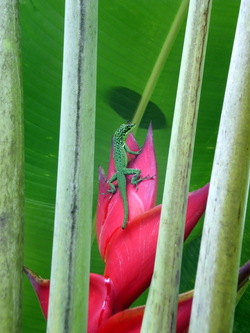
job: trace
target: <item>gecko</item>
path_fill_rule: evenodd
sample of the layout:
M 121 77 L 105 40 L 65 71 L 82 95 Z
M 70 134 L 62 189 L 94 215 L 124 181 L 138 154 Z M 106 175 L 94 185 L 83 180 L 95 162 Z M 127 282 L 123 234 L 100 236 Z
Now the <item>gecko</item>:
M 122 124 L 116 131 L 114 135 L 113 141 L 114 147 L 114 152 L 115 174 L 106 182 L 110 185 L 110 189 L 107 192 L 111 193 L 111 197 L 116 191 L 116 186 L 112 183 L 117 180 L 118 185 L 121 195 L 123 203 L 124 212 L 124 216 L 123 220 L 122 229 L 126 228 L 128 217 L 128 205 L 126 185 L 126 175 L 134 175 L 131 180 L 131 183 L 135 185 L 137 190 L 138 183 L 145 179 L 153 177 L 144 177 L 140 178 L 141 170 L 137 169 L 129 168 L 127 166 L 128 162 L 127 153 L 135 155 L 139 155 L 141 153 L 141 149 L 137 152 L 130 150 L 126 143 L 127 138 L 129 133 L 134 129 L 136 125 L 127 123 L 129 124 Z

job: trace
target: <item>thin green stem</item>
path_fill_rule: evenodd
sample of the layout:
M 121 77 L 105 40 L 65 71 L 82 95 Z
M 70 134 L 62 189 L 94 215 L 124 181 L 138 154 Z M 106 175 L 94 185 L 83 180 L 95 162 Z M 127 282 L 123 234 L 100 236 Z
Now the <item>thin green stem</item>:
M 241 4 L 228 77 L 219 130 L 215 154 L 203 232 L 195 288 L 190 327 L 189 332 L 232 332 L 233 326 L 234 312 L 237 298 L 236 291 L 238 276 L 238 270 L 240 258 L 249 185 L 250 155 L 250 132 L 249 128 L 250 120 L 250 24 L 250 4 L 249 0 L 243 0 Z
M 205 55 L 211 5 L 211 1 L 199 0 L 191 0 L 189 8 L 185 38 L 180 72 L 174 116 L 170 145 L 162 205 L 160 225 L 154 271 L 145 310 L 141 332 L 175 332 L 176 315 L 179 289 L 180 272 L 181 264 L 187 199 L 190 177 L 199 102 Z
M 169 54 L 176 38 L 183 23 L 186 16 L 189 2 L 189 0 L 183 0 L 176 15 L 171 27 L 169 31 L 163 44 L 162 48 L 156 61 L 152 71 L 144 89 L 141 99 L 135 112 L 132 122 L 133 123 L 139 124 L 142 118 L 148 103 L 151 97 L 155 87 L 161 74 Z M 134 132 L 135 133 L 138 128 L 138 125 Z
M 21 332 L 21 295 L 23 256 L 23 224 L 24 192 L 23 185 L 24 179 L 23 148 L 23 121 L 21 77 L 19 28 L 18 15 L 18 1 L 14 0 L 0 0 L 0 11 L 1 15 L 0 32 L 0 145 L 0 271 L 1 280 L 0 287 L 0 323 L 2 332 Z
M 60 135 L 58 174 L 55 220 L 53 247 L 49 311 L 47 331 L 51 333 L 82 332 L 87 331 L 90 258 L 93 186 L 94 156 L 94 143 L 96 84 L 97 24 L 97 1 L 85 0 L 66 0 L 65 19 L 63 78 Z
M 132 121 L 131 122 L 139 125 L 155 87 L 161 74 L 169 54 L 175 41 L 186 16 L 189 2 L 189 0 L 183 0 L 181 4 L 173 22 L 164 42 L 161 50 L 159 54 L 145 87 L 141 98 L 136 110 Z M 94 241 L 96 229 L 95 230 L 96 217 L 96 213 L 92 222 L 92 242 Z M 134 135 L 135 135 L 139 127 L 138 125 L 134 131 Z

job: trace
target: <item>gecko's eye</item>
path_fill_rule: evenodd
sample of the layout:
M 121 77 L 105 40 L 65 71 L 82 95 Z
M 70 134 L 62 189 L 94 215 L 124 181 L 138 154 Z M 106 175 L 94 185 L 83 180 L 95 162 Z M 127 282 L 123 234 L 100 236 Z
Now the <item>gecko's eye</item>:
M 133 129 L 136 125 L 134 124 L 127 124 L 127 128 L 129 131 Z

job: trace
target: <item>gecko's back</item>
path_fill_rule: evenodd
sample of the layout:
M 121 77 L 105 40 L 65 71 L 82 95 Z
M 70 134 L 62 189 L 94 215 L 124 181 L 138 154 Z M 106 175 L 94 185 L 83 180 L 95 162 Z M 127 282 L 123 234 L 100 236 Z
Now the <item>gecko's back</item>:
M 125 149 L 126 141 L 128 134 L 133 130 L 136 125 L 134 124 L 122 124 L 116 131 L 114 135 L 114 159 L 116 170 L 117 173 L 127 166 L 127 157 Z

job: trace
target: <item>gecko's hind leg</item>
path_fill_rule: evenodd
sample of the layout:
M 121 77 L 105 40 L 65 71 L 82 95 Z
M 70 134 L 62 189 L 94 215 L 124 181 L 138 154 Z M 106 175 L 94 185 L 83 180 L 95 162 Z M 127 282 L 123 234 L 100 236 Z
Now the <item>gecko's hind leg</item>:
M 138 184 L 142 181 L 146 179 L 151 179 L 155 176 L 149 176 L 141 177 L 140 179 L 141 170 L 137 169 L 126 169 L 126 174 L 134 175 L 131 180 L 131 184 L 135 185 L 136 186 L 136 190 L 138 190 Z
M 116 188 L 114 184 L 113 183 L 116 179 L 117 181 L 117 177 L 115 173 L 107 182 L 109 184 L 110 188 L 111 189 L 107 190 L 107 192 L 101 194 L 106 195 L 107 193 L 111 193 L 110 198 L 109 196 L 109 200 L 111 199 L 113 195 L 116 191 Z

